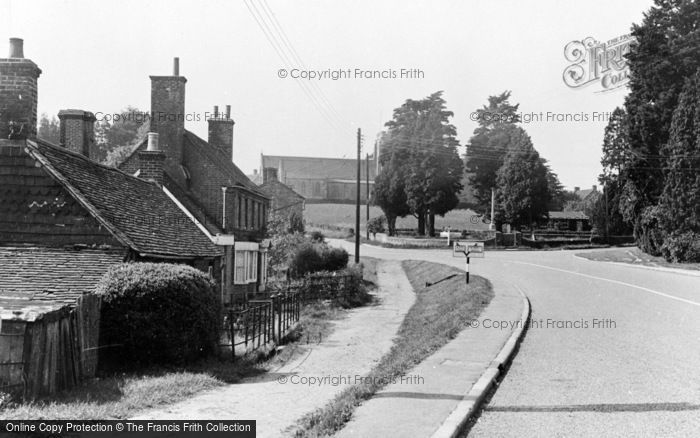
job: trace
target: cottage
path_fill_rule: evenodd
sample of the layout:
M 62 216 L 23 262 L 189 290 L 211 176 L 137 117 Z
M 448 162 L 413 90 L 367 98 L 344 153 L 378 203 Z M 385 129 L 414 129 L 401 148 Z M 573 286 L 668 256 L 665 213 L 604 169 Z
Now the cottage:
M 151 98 L 150 131 L 158 136 L 162 156 L 150 153 L 146 137 L 139 145 L 118 167 L 129 174 L 142 177 L 149 173 L 155 162 L 162 163 L 162 177 L 158 182 L 177 200 L 208 233 L 217 236 L 217 242 L 223 246 L 224 254 L 221 277 L 226 303 L 244 300 L 265 289 L 267 278 L 267 242 L 264 240 L 271 199 L 233 163 L 233 134 L 234 122 L 231 118 L 231 108 L 227 105 L 225 113 L 220 113 L 217 106 L 208 122 L 208 142 L 185 129 L 185 87 L 187 79 L 179 74 L 179 59 L 175 58 L 172 76 L 151 76 Z
M 277 175 L 278 168 L 267 168 L 263 169 L 264 181 L 260 188 L 264 192 L 271 198 L 271 214 L 284 217 L 295 215 L 303 218 L 303 212 L 305 205 L 305 198 L 296 192 L 289 186 L 280 182 Z
M 70 109 L 59 112 L 61 145 L 54 145 L 36 137 L 37 80 L 42 71 L 32 61 L 24 58 L 22 39 L 12 39 L 10 57 L 0 60 L 0 229 L 0 386 L 22 386 L 34 395 L 70 387 L 94 372 L 96 362 L 88 357 L 97 345 L 96 319 L 99 315 L 99 300 L 90 299 L 99 278 L 112 266 L 125 261 L 145 261 L 186 263 L 209 272 L 216 278 L 220 271 L 223 252 L 219 239 L 194 219 L 194 215 L 162 184 L 164 153 L 159 150 L 156 132 L 149 136 L 148 149 L 139 154 L 147 164 L 139 177 L 94 162 L 87 157 L 94 142 L 94 115 L 86 111 Z

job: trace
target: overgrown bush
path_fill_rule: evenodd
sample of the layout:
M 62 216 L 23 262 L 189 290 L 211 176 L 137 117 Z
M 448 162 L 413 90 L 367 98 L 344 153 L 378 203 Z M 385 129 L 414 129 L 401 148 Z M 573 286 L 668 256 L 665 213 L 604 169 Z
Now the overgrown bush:
M 700 262 L 700 240 L 699 236 L 691 231 L 687 231 L 682 233 L 674 233 L 666 238 L 661 248 L 662 255 L 667 261 L 674 262 Z
M 325 237 L 323 233 L 321 231 L 315 230 L 317 231 L 313 231 L 310 236 L 312 241 L 321 243 L 325 241 Z
M 348 265 L 349 258 L 349 254 L 345 249 L 341 248 L 333 247 L 334 248 L 327 247 L 323 254 L 324 264 L 324 269 L 330 271 L 335 271 L 343 269 Z
M 384 215 L 370 219 L 367 223 L 367 226 L 369 233 L 376 237 L 376 233 L 383 233 L 386 231 L 385 226 L 386 219 Z
M 306 242 L 297 247 L 293 253 L 290 260 L 289 267 L 293 276 L 297 278 L 305 276 L 307 274 L 322 271 L 336 271 L 346 268 L 349 258 L 349 254 L 344 249 L 331 247 L 324 243 L 318 243 Z
M 215 353 L 218 349 L 221 306 L 214 283 L 206 274 L 194 268 L 184 265 L 145 263 L 129 263 L 116 266 L 106 273 L 97 285 L 97 293 L 103 296 L 103 303 L 100 327 L 100 345 L 113 347 L 101 349 L 100 364 L 109 368 L 131 368 L 156 364 L 184 364 Z

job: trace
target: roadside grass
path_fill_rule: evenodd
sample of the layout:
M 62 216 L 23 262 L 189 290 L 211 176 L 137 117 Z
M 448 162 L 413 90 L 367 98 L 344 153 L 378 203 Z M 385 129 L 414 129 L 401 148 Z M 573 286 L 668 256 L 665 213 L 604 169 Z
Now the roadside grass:
M 617 262 L 638 265 L 656 267 L 663 267 L 679 269 L 693 270 L 697 271 L 700 270 L 700 263 L 674 263 L 666 261 L 663 257 L 656 257 L 645 253 L 636 247 L 629 247 L 625 248 L 620 248 L 603 251 L 580 253 L 575 255 L 594 261 L 600 261 Z
M 124 419 L 144 410 L 179 401 L 200 392 L 230 383 L 235 383 L 246 377 L 262 373 L 264 369 L 252 357 L 238 360 L 235 364 L 229 360 L 219 359 L 211 359 L 181 370 L 153 369 L 138 373 L 116 374 L 93 379 L 76 388 L 64 392 L 52 398 L 23 402 L 9 402 L 0 407 L 0 417 L 7 420 L 32 419 L 50 420 L 67 418 L 84 420 L 97 419 Z
M 38 420 L 69 419 L 87 420 L 100 419 L 126 419 L 144 411 L 180 401 L 206 390 L 240 382 L 244 379 L 265 373 L 272 365 L 290 360 L 301 345 L 321 342 L 329 336 L 333 327 L 333 321 L 342 318 L 347 307 L 356 307 L 372 300 L 372 296 L 366 290 L 351 302 L 334 303 L 330 301 L 320 301 L 306 305 L 301 310 L 299 324 L 288 337 L 289 341 L 275 356 L 270 357 L 270 350 L 256 351 L 234 361 L 228 358 L 209 358 L 183 368 L 158 367 L 136 372 L 105 375 L 91 380 L 78 387 L 49 398 L 32 401 L 20 402 L 0 394 L 0 418 L 7 420 L 34 419 Z M 377 282 L 377 259 L 363 258 L 365 288 L 371 290 Z
M 403 267 L 417 296 L 416 301 L 407 314 L 397 334 L 394 345 L 362 382 L 343 391 L 324 407 L 305 416 L 298 422 L 293 434 L 297 437 L 320 437 L 329 436 L 341 429 L 350 420 L 355 409 L 365 400 L 369 399 L 384 386 L 386 382 L 405 374 L 422 361 L 457 336 L 460 331 L 468 327 L 468 322 L 478 317 L 494 296 L 490 281 L 474 275 L 468 287 L 464 283 L 463 271 L 449 266 L 421 261 L 403 261 Z M 435 282 L 455 274 L 460 274 L 429 287 L 425 287 L 425 282 Z

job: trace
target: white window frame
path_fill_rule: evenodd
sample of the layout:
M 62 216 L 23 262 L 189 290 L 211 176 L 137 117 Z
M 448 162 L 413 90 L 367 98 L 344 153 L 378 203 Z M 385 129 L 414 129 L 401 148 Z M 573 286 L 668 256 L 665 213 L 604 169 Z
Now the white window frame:
M 234 284 L 248 284 L 257 282 L 258 276 L 258 258 L 259 244 L 252 242 L 236 242 L 234 245 Z

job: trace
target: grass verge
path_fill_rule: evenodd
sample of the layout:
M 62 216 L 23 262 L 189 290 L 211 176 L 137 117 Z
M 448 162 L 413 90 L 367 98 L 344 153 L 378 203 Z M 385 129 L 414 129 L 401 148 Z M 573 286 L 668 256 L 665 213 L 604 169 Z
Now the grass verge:
M 656 257 L 645 253 L 636 247 L 630 247 L 626 248 L 618 248 L 605 251 L 599 251 L 575 254 L 588 260 L 615 262 L 654 267 L 662 267 L 688 270 L 695 271 L 700 271 L 700 263 L 674 263 L 666 261 L 663 257 Z
M 493 297 L 493 291 L 489 281 L 481 277 L 474 276 L 468 287 L 464 283 L 463 271 L 444 265 L 421 261 L 403 261 L 403 267 L 417 296 L 416 301 L 407 314 L 398 332 L 395 343 L 391 349 L 368 375 L 363 384 L 353 386 L 343 391 L 324 407 L 304 417 L 300 420 L 294 433 L 296 437 L 316 437 L 329 436 L 341 429 L 350 419 L 354 410 L 365 400 L 369 399 L 389 381 L 408 372 L 415 366 L 454 338 L 462 330 L 468 327 L 468 322 L 478 317 Z M 454 274 L 461 274 L 426 288 L 425 282 L 435 282 Z
M 290 360 L 304 344 L 315 344 L 321 342 L 330 335 L 333 326 L 332 321 L 342 317 L 346 308 L 367 304 L 373 297 L 367 292 L 375 286 L 377 279 L 377 259 L 363 258 L 364 289 L 350 300 L 343 302 L 318 301 L 302 307 L 299 324 L 288 337 L 289 342 L 276 356 L 268 357 L 269 351 L 259 351 L 233 362 L 227 359 L 212 358 L 183 368 L 171 368 L 161 367 L 137 372 L 106 375 L 87 382 L 80 386 L 52 397 L 35 401 L 19 402 L 0 393 L 0 418 L 8 420 L 30 419 L 45 420 L 70 418 L 82 420 L 101 419 L 126 419 L 143 411 L 174 403 L 203 391 L 239 382 L 245 378 L 265 373 L 269 367 Z

